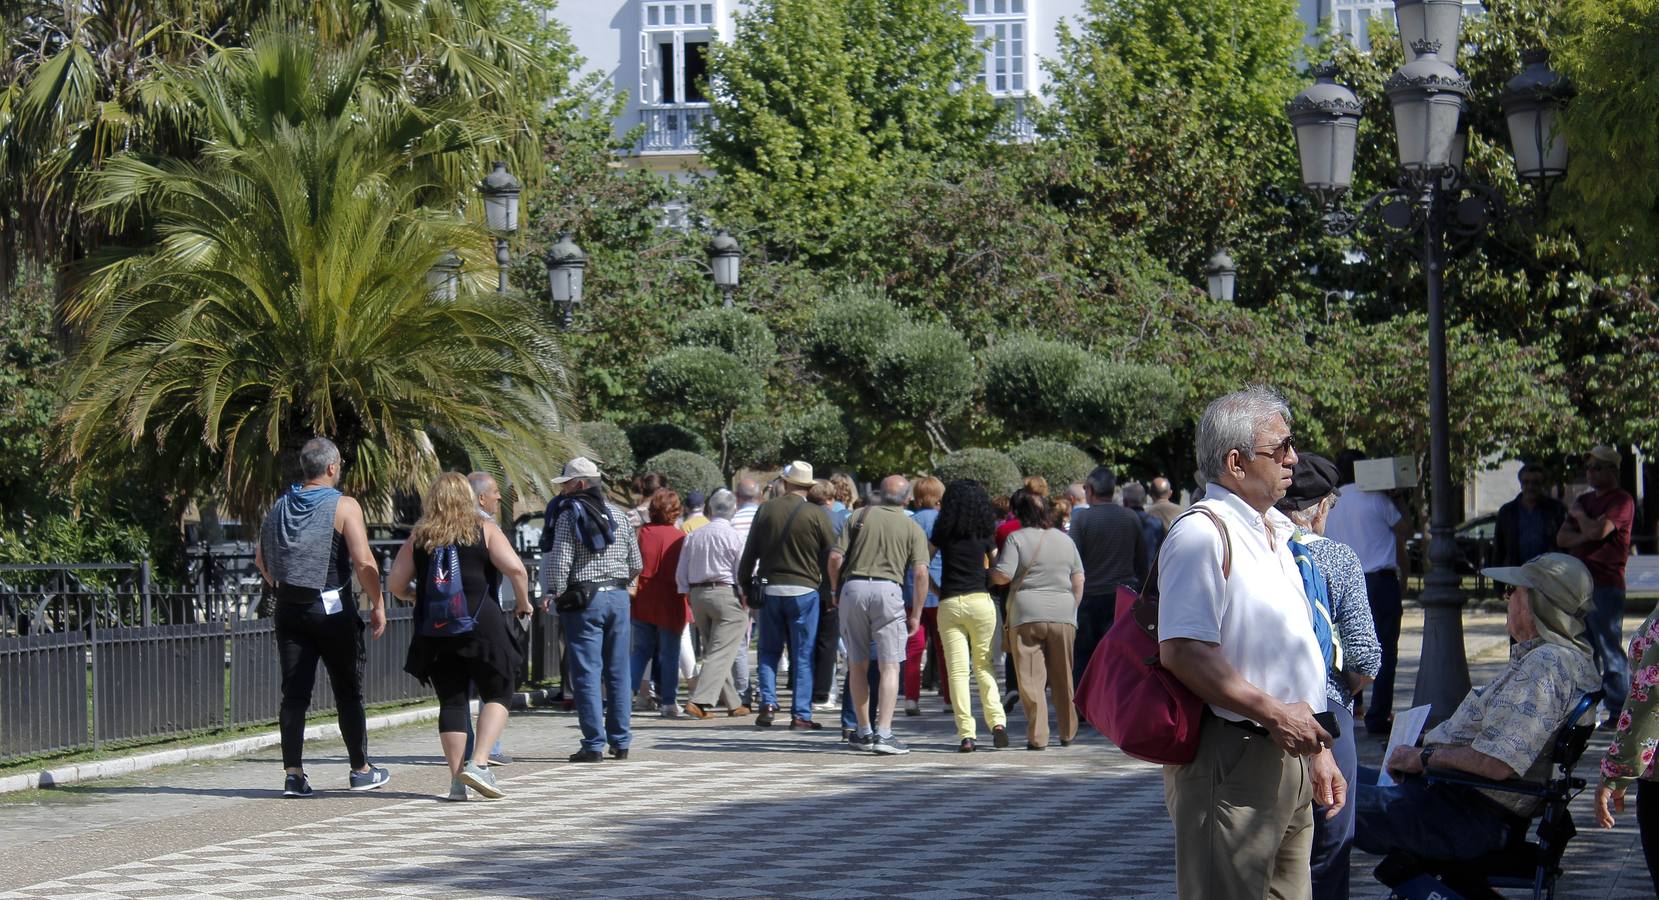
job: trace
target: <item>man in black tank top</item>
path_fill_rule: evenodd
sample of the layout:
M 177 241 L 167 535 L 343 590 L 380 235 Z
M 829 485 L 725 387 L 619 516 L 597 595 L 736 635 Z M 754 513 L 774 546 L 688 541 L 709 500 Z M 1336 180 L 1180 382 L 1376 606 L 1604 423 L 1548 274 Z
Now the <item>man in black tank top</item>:
M 294 485 L 275 502 L 264 520 L 255 553 L 255 564 L 276 595 L 275 632 L 282 672 L 282 700 L 279 717 L 285 776 L 284 797 L 307 797 L 313 793 L 303 768 L 304 729 L 319 660 L 327 667 L 335 692 L 339 725 L 350 759 L 349 787 L 353 792 L 375 789 L 389 781 L 387 770 L 368 764 L 362 684 L 366 656 L 365 627 L 349 585 L 352 570 L 370 602 L 369 634 L 378 639 L 386 628 L 386 615 L 378 568 L 369 547 L 361 507 L 336 489 L 343 468 L 339 451 L 329 439 L 319 437 L 308 441 L 300 451 L 301 484 Z

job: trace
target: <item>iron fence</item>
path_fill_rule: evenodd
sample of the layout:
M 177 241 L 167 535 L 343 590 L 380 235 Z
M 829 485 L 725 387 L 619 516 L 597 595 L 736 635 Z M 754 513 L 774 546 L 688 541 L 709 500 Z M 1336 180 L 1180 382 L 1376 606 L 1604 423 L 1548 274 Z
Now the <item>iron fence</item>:
M 242 557 L 251 565 L 251 553 L 203 551 L 193 558 L 186 586 L 161 589 L 153 585 L 149 564 L 0 565 L 0 762 L 26 756 L 101 747 L 104 742 L 168 738 L 220 728 L 265 724 L 277 719 L 281 692 L 281 671 L 271 615 L 273 599 L 259 578 L 248 579 Z M 401 670 L 414 627 L 411 608 L 393 602 L 387 607 L 387 629 L 380 639 L 368 641 L 363 681 L 364 701 L 372 704 L 431 697 L 431 692 Z M 537 615 L 528 636 L 526 677 L 539 681 L 558 677 L 561 659 L 556 621 Z M 325 666 L 319 666 L 311 709 L 323 713 L 337 708 Z M 383 582 L 399 542 L 376 542 Z M 522 554 L 532 578 L 532 602 L 537 602 L 537 554 Z

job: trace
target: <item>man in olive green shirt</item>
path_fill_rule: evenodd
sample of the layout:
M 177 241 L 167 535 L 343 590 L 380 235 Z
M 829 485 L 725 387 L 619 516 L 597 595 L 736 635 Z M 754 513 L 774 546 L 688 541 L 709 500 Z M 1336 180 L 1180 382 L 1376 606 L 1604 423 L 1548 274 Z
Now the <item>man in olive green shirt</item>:
M 880 673 L 879 698 L 874 732 L 870 723 L 868 681 L 861 677 L 848 677 L 859 728 L 851 741 L 854 747 L 884 754 L 908 753 L 908 748 L 890 733 L 908 637 L 920 628 L 923 605 L 919 599 L 927 597 L 929 548 L 925 533 L 902 511 L 911 491 L 909 481 L 895 474 L 883 480 L 877 504 L 851 515 L 828 559 L 832 601 L 838 604 L 849 673 L 860 673 L 870 660 L 872 645 Z M 916 604 L 906 613 L 901 586 L 907 570 L 913 575 Z

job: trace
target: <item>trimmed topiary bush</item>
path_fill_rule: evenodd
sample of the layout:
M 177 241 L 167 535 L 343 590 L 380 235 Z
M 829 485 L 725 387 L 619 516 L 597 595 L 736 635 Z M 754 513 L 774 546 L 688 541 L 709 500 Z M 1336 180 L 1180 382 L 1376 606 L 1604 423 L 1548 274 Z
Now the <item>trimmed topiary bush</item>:
M 1081 481 L 1096 464 L 1088 454 L 1074 446 L 1063 442 L 1045 439 L 1030 439 L 1008 451 L 1009 458 L 1017 465 L 1022 475 L 1029 477 L 1034 475 L 1043 477 L 1056 493 L 1063 491 L 1066 486 Z
M 576 423 L 575 430 L 578 438 L 588 447 L 591 459 L 599 465 L 600 469 L 613 479 L 626 480 L 635 475 L 635 458 L 632 447 L 626 434 L 618 425 L 604 421 Z
M 771 366 L 776 357 L 777 349 L 776 339 L 761 318 L 734 308 L 717 307 L 693 312 L 683 320 L 675 332 L 675 342 L 683 347 L 719 349 L 738 357 L 757 372 L 762 372 Z
M 958 416 L 973 399 L 975 384 L 974 362 L 965 340 L 950 327 L 935 325 L 912 325 L 894 330 L 887 338 L 873 360 L 870 371 L 870 384 L 884 406 L 907 419 L 944 422 Z
M 744 419 L 734 423 L 727 431 L 728 461 L 733 469 L 742 468 L 762 470 L 776 468 L 780 465 L 782 438 L 781 431 L 775 423 L 762 419 Z
M 1142 443 L 1166 432 L 1178 422 L 1185 397 L 1185 386 L 1170 370 L 1162 366 L 1118 363 L 1096 358 L 1089 362 L 1074 383 L 1069 402 L 1077 415 L 1079 426 L 1076 430 L 1106 438 L 1126 434 L 1140 438 L 1126 443 Z
M 1020 469 L 1008 455 L 995 450 L 972 448 L 952 453 L 934 467 L 933 474 L 948 484 L 952 480 L 964 479 L 980 482 L 992 496 L 1007 496 L 1022 485 L 1022 477 Z
M 678 424 L 663 422 L 634 425 L 625 430 L 635 460 L 647 460 L 669 450 L 682 450 L 706 456 L 710 455 L 711 449 L 707 441 L 698 433 Z M 649 471 L 648 467 L 638 466 L 636 472 Z
M 716 349 L 681 348 L 670 352 L 651 363 L 646 374 L 646 391 L 665 404 L 723 422 L 737 409 L 759 401 L 763 388 L 762 373 L 735 355 Z
M 782 428 L 779 459 L 784 462 L 800 459 L 812 464 L 816 471 L 827 472 L 832 465 L 846 462 L 850 443 L 849 433 L 836 406 L 826 403 L 821 403 L 805 410 L 793 417 L 786 418 Z
M 890 302 L 878 288 L 850 286 L 832 293 L 820 306 L 806 328 L 804 346 L 811 358 L 825 367 L 853 371 L 861 370 L 887 341 L 891 333 L 907 322 L 905 314 Z
M 706 493 L 725 485 L 725 480 L 717 464 L 706 456 L 682 450 L 669 450 L 647 459 L 641 470 L 648 472 L 659 472 L 667 477 L 669 486 L 677 492 L 683 500 L 690 491 L 697 490 Z
M 1016 427 L 1041 429 L 1072 429 L 1080 416 L 1072 403 L 1076 384 L 1095 359 L 1089 352 L 1075 345 L 1028 336 L 1018 336 L 1001 342 L 984 353 L 986 407 L 990 411 Z

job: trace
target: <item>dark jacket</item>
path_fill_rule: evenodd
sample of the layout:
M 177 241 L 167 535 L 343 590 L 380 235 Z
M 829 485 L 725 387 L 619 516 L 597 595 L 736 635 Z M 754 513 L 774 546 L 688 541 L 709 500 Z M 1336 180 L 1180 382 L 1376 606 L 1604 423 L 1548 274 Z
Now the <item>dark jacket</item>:
M 1518 566 L 1527 562 L 1528 558 L 1520 547 L 1520 534 L 1519 521 L 1523 510 L 1521 498 L 1517 497 L 1500 508 L 1497 514 L 1495 527 L 1492 565 L 1503 566 Z M 1539 508 L 1543 512 L 1545 535 L 1547 545 L 1541 553 L 1559 550 L 1555 537 L 1566 517 L 1566 505 L 1551 497 L 1540 497 Z
M 822 561 L 837 538 L 828 515 L 821 506 L 808 503 L 800 494 L 787 494 L 762 504 L 755 514 L 737 570 L 738 583 L 746 588 L 756 573 L 767 575 L 769 583 L 818 589 L 823 579 Z M 786 536 L 782 531 L 792 512 L 802 503 L 808 504 L 793 519 Z
M 1143 585 L 1150 567 L 1145 530 L 1140 517 L 1135 511 L 1109 502 L 1101 502 L 1073 514 L 1070 535 L 1076 544 L 1084 566 L 1085 578 L 1084 597 L 1101 597 L 1113 595 L 1118 586 L 1128 586 L 1139 590 Z

